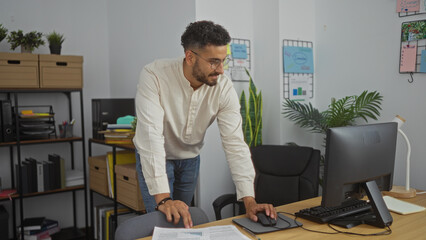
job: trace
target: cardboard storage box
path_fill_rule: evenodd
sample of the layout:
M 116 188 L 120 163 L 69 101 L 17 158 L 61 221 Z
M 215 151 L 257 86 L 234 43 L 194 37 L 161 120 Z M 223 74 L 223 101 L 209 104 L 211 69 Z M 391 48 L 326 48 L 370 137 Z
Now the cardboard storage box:
M 67 88 L 74 89 L 80 89 L 83 87 L 82 74 L 82 70 L 83 56 L 73 56 L 53 55 L 49 55 L 39 54 L 40 76 L 40 88 L 58 88 L 62 89 Z
M 107 171 L 106 162 L 106 155 L 102 155 L 104 156 L 93 156 L 88 158 L 89 163 L 90 189 L 95 191 L 106 196 L 109 196 L 108 189 Z
M 120 203 L 132 208 L 137 211 L 145 210 L 139 185 L 137 178 L 137 175 L 135 163 L 130 164 L 115 165 L 115 170 L 117 182 L 117 201 Z
M 38 58 L 38 54 L 22 53 L 12 53 L 0 52 L 0 88 L 39 88 Z

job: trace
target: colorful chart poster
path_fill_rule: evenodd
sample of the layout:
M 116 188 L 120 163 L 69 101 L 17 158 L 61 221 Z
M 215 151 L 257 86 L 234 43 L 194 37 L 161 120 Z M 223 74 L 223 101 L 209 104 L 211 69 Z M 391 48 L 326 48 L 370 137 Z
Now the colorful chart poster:
M 283 57 L 284 73 L 314 73 L 313 58 L 313 52 L 312 48 L 303 47 L 285 46 L 283 49 Z
M 403 46 L 401 48 L 400 70 L 400 72 L 415 72 L 416 63 L 417 45 L 413 44 L 403 44 Z
M 309 97 L 308 93 L 311 89 L 310 88 L 309 81 L 310 76 L 306 75 L 291 75 L 289 79 L 289 91 L 290 89 L 289 99 L 295 101 L 307 101 Z
M 397 0 L 397 12 L 413 12 L 417 11 L 418 12 L 420 8 L 420 0 Z

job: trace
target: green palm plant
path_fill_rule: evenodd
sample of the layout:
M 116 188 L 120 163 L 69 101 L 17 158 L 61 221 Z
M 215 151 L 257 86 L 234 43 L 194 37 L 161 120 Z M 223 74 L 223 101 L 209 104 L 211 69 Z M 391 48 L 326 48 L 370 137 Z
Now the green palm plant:
M 295 122 L 295 124 L 303 128 L 307 128 L 310 132 L 326 134 L 328 128 L 354 125 L 357 119 L 362 119 L 366 122 L 370 119 L 377 120 L 377 117 L 380 116 L 381 105 L 383 98 L 377 91 L 370 92 L 364 91 L 358 96 L 347 96 L 336 101 L 333 97 L 328 109 L 322 112 L 313 107 L 311 103 L 305 104 L 287 99 L 283 102 L 283 115 L 289 119 Z
M 240 103 L 241 107 L 240 111 L 242 118 L 242 124 L 244 136 L 245 141 L 249 147 L 253 147 L 257 146 L 262 145 L 262 109 L 263 107 L 262 94 L 260 90 L 258 95 L 257 93 L 257 89 L 248 70 L 245 69 L 249 77 L 249 93 L 248 102 L 246 102 L 246 97 L 243 89 L 240 99 Z
M 326 141 L 325 136 L 328 129 L 334 127 L 350 126 L 355 124 L 357 119 L 362 119 L 366 122 L 370 119 L 377 120 L 377 117 L 380 116 L 381 105 L 383 98 L 377 91 L 370 92 L 364 91 L 358 96 L 347 96 L 338 100 L 332 99 L 328 109 L 322 112 L 313 107 L 311 103 L 305 104 L 287 99 L 283 103 L 283 110 L 282 114 L 289 119 L 295 122 L 295 124 L 303 128 L 307 128 L 311 133 L 320 133 L 324 135 L 324 146 Z M 321 168 L 324 164 L 324 154 L 321 157 Z M 320 179 L 320 184 L 322 184 L 323 172 L 321 172 Z
M 2 26 L 4 25 L 0 24 L 0 43 L 7 35 L 8 30 L 4 27 Z

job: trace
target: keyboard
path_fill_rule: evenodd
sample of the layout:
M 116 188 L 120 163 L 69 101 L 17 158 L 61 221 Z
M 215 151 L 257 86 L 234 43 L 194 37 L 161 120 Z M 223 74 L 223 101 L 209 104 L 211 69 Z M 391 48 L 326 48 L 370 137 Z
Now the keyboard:
M 340 206 L 332 207 L 326 207 L 318 206 L 310 208 L 299 210 L 301 211 L 295 213 L 296 216 L 302 218 L 313 221 L 319 223 L 326 223 L 336 219 L 355 214 L 365 212 L 370 212 L 372 208 L 370 204 L 363 200 L 356 199 L 352 199 Z

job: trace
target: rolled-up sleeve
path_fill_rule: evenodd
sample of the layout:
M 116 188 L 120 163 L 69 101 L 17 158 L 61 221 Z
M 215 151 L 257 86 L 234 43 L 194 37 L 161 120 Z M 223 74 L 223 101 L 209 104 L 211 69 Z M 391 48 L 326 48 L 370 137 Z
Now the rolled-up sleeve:
M 161 193 L 166 193 L 170 192 L 165 166 L 165 155 L 163 128 L 164 111 L 161 105 L 159 90 L 160 86 L 157 77 L 146 66 L 141 72 L 136 95 L 135 101 L 137 120 L 137 126 L 133 142 L 139 154 L 142 167 L 142 171 L 148 187 L 149 193 L 153 195 Z
M 240 113 L 240 106 L 237 95 L 234 88 L 231 86 L 227 86 L 229 87 L 224 89 L 221 95 L 221 101 L 217 119 L 223 146 L 237 192 L 237 199 L 240 200 L 244 197 L 249 196 L 254 197 L 254 181 L 255 173 L 249 149 L 244 140 L 242 129 L 242 119 Z

